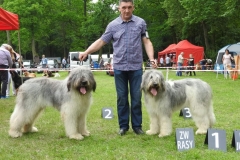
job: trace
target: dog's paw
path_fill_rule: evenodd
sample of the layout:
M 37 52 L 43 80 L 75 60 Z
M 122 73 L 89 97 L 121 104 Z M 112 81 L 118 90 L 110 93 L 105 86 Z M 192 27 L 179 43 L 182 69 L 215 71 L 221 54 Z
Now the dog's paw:
M 79 140 L 83 140 L 85 138 L 80 134 L 76 134 L 74 135 L 70 135 L 69 138 L 72 139 Z
M 38 129 L 35 127 L 30 127 L 26 125 L 22 130 L 23 133 L 34 132 L 32 133 L 37 132 L 38 132 Z
M 158 133 L 156 132 L 151 131 L 153 130 L 147 130 L 146 133 L 148 135 L 154 135 Z
M 38 132 L 38 129 L 36 127 L 32 127 L 31 131 L 29 132 Z
M 197 135 L 198 134 L 206 134 L 207 132 L 207 130 L 204 130 L 198 129 L 195 134 Z
M 90 136 L 90 132 L 87 130 L 81 133 L 83 136 Z
M 9 136 L 11 136 L 13 138 L 17 138 L 22 136 L 22 132 L 18 131 L 9 130 Z
M 165 134 L 161 133 L 157 136 L 160 138 L 165 137 L 170 135 L 170 132 L 169 134 Z

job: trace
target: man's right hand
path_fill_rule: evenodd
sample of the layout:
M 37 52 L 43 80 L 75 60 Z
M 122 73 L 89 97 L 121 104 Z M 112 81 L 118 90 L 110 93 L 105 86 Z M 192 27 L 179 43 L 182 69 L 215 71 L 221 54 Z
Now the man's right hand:
M 86 59 L 88 55 L 87 53 L 83 52 L 79 52 L 79 60 L 82 61 Z

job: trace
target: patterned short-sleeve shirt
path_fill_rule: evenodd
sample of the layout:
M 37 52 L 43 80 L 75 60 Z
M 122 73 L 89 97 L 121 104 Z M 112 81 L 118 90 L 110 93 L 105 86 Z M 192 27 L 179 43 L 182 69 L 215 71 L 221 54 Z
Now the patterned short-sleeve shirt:
M 143 55 L 142 52 L 142 37 L 146 36 L 146 30 L 147 30 L 145 21 L 142 18 L 132 15 L 132 18 L 128 22 L 124 22 L 120 16 L 108 24 L 104 34 L 101 37 L 102 40 L 107 43 L 112 42 L 113 46 L 114 53 L 113 54 L 113 68 L 119 70 L 126 71 L 133 70 L 137 70 L 142 68 Z

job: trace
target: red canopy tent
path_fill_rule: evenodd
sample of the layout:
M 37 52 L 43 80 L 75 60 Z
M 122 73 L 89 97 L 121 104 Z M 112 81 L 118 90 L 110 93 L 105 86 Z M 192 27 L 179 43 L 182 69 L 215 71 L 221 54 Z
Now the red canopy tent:
M 176 59 L 180 53 L 183 52 L 184 52 L 184 58 L 189 58 L 189 54 L 192 54 L 193 55 L 195 64 L 197 63 L 204 58 L 204 48 L 202 47 L 191 44 L 190 42 L 186 40 L 184 40 L 180 41 L 174 48 L 172 48 L 171 52 L 175 52 L 176 54 Z M 187 61 L 183 61 L 185 62 L 184 64 L 185 66 Z
M 163 56 L 165 59 L 165 55 L 170 53 L 170 52 L 172 49 L 173 48 L 177 45 L 174 43 L 175 44 L 171 44 L 166 48 L 162 51 L 160 52 L 158 52 L 158 63 L 159 61 L 161 56 Z
M 19 30 L 19 26 L 18 15 L 7 11 L 1 8 L 0 9 L 0 30 Z
M 158 52 L 158 55 L 166 55 L 164 54 L 170 53 L 170 52 L 172 49 L 173 48 L 177 45 L 175 44 L 170 44 L 167 48 L 160 52 Z
M 0 9 L 0 30 L 18 30 L 18 35 L 19 49 L 19 53 L 21 57 L 20 41 L 19 25 L 19 20 L 18 15 L 5 10 L 1 8 Z
M 180 53 L 183 52 L 184 52 L 184 58 L 189 58 L 189 54 L 191 54 L 193 55 L 195 64 L 197 63 L 204 58 L 204 48 L 202 47 L 191 44 L 190 42 L 186 40 L 183 40 L 181 41 L 176 45 L 167 50 L 167 48 L 164 50 L 158 53 L 158 59 L 161 55 L 165 55 L 164 56 L 169 53 L 173 53 L 176 54 L 176 59 Z M 184 65 L 186 65 L 186 62 L 188 61 L 184 61 Z M 169 46 L 171 46 L 170 44 Z

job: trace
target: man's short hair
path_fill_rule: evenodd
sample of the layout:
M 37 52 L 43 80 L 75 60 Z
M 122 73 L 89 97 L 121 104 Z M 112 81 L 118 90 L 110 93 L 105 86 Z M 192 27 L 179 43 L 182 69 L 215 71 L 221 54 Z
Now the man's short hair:
M 119 4 L 122 2 L 130 2 L 134 3 L 134 0 L 119 0 Z

